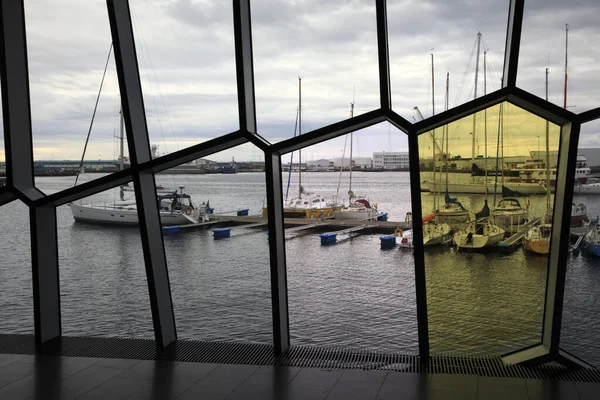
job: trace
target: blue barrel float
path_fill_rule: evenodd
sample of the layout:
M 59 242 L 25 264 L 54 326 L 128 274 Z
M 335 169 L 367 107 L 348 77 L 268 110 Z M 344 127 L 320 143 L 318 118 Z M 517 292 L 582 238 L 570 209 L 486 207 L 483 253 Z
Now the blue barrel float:
M 176 225 L 174 226 L 163 226 L 162 229 L 163 232 L 168 234 L 172 233 L 176 233 L 180 232 L 180 226 Z
M 230 237 L 230 234 L 231 228 L 216 228 L 212 229 L 214 239 L 219 239 L 226 238 Z
M 322 245 L 326 245 L 335 244 L 337 235 L 334 233 L 322 233 L 324 234 L 320 234 L 321 244 Z
M 390 249 L 395 247 L 396 245 L 396 237 L 393 235 L 384 235 L 386 236 L 381 236 L 380 239 L 381 249 Z
M 237 211 L 237 216 L 248 216 L 249 209 L 241 209 Z

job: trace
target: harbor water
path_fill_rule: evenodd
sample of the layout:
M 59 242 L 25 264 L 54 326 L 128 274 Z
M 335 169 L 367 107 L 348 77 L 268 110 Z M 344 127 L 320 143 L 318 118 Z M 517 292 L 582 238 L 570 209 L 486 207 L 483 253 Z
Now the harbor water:
M 286 234 L 291 344 L 383 349 L 410 352 L 417 352 L 417 327 L 414 280 L 413 252 L 397 249 L 381 250 L 377 233 L 339 235 L 337 245 L 321 246 L 318 234 L 309 230 Z M 450 246 L 427 250 L 425 258 L 430 341 L 432 353 L 501 354 L 540 341 L 548 258 L 526 254 L 520 247 L 511 252 L 461 252 Z M 268 247 L 266 229 L 234 227 L 230 239 L 214 240 L 209 229 L 163 235 L 179 339 L 263 342 L 272 341 Z M 152 338 L 152 325 L 139 228 L 100 226 L 74 222 L 68 205 L 57 209 L 63 334 Z M 0 333 L 33 333 L 33 316 L 28 208 L 17 201 L 0 208 L 1 249 L 0 270 Z M 580 252 L 569 255 L 561 347 L 600 365 L 600 266 L 598 260 Z M 196 202 L 207 202 L 220 213 L 249 207 L 251 216 L 259 214 L 265 202 L 265 181 L 262 173 L 242 173 L 222 175 L 159 175 L 156 182 L 170 188 L 182 184 Z M 387 211 L 392 221 L 403 221 L 411 206 L 408 172 L 356 172 L 353 176 L 353 192 L 366 195 L 382 210 Z M 338 193 L 339 173 L 303 173 L 302 182 L 305 190 L 333 197 Z M 36 186 L 48 194 L 72 186 L 73 177 L 37 177 Z M 586 203 L 590 218 L 600 214 L 600 197 L 575 197 L 576 203 Z M 472 213 L 483 206 L 483 196 L 455 194 Z M 533 215 L 543 215 L 545 196 L 531 196 L 522 200 L 528 202 Z M 94 202 L 114 202 L 118 195 L 111 190 L 93 197 Z M 423 212 L 431 212 L 435 194 L 423 193 Z M 297 194 L 298 184 L 292 176 L 290 196 Z M 348 195 L 342 179 L 338 198 Z M 100 175 L 87 174 L 82 181 L 94 179 Z

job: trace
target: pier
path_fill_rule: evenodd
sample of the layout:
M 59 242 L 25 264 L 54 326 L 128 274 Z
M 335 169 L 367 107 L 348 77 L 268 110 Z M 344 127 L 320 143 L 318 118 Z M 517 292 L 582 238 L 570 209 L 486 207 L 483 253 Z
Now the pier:
M 519 231 L 503 241 L 499 243 L 497 247 L 502 248 L 511 248 L 514 246 L 518 245 L 529 230 L 540 223 L 541 219 L 540 217 L 536 217 L 531 219 L 525 224 L 521 227 Z
M 376 234 L 388 234 L 392 233 L 397 229 L 407 230 L 412 228 L 410 221 L 406 222 L 352 220 L 337 220 L 330 218 L 322 219 L 284 218 L 285 233 L 305 231 L 330 232 L 338 234 L 344 234 L 365 231 Z M 168 233 L 172 233 L 196 229 L 213 228 L 253 228 L 266 227 L 268 222 L 267 217 L 257 216 L 236 216 L 214 215 L 212 221 L 176 226 L 167 226 L 163 227 L 163 232 Z

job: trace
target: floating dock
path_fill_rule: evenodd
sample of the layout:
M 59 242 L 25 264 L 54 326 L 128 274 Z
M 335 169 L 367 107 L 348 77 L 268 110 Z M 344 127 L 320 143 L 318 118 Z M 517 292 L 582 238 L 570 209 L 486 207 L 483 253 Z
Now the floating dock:
M 520 230 L 508 238 L 498 244 L 497 247 L 502 248 L 511 248 L 520 244 L 522 240 L 528 231 L 532 228 L 540 223 L 541 219 L 542 218 L 536 217 L 530 220 L 522 226 Z

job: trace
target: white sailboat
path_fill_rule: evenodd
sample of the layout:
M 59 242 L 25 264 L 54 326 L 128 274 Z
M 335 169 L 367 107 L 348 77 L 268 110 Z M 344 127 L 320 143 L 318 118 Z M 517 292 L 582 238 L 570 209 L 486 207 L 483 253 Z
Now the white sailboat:
M 120 195 L 120 201 L 111 203 L 97 204 L 86 204 L 68 203 L 75 221 L 116 225 L 139 225 L 136 201 L 124 201 L 125 186 L 119 187 Z M 209 204 L 203 204 L 199 207 L 193 203 L 190 195 L 184 193 L 184 186 L 180 185 L 177 190 L 170 191 L 160 190 L 157 194 L 157 201 L 159 205 L 159 213 L 162 226 L 181 225 L 203 222 L 208 220 Z M 124 130 L 123 115 L 121 111 L 120 134 L 120 156 L 119 171 L 124 168 Z
M 458 248 L 467 249 L 482 249 L 482 248 L 495 246 L 503 240 L 505 233 L 504 229 L 492 223 L 489 218 L 489 210 L 486 199 L 484 207 L 481 212 L 476 214 L 476 220 L 467 223 L 465 227 L 454 234 L 453 241 Z
M 550 251 L 550 245 L 552 225 L 552 209 L 550 197 L 550 173 L 549 150 L 549 122 L 546 120 L 546 158 L 545 162 L 546 170 L 546 186 L 548 189 L 546 195 L 546 211 L 544 216 L 540 225 L 535 226 L 526 233 L 522 243 L 525 250 L 542 255 L 548 255 Z M 548 68 L 546 68 L 546 101 L 548 101 Z
M 449 243 L 451 239 L 450 233 L 452 228 L 449 224 L 437 218 L 439 192 L 434 192 L 434 208 L 433 215 L 437 216 L 431 219 L 427 218 L 423 218 L 423 243 L 424 247 L 429 247 Z M 433 179 L 436 180 L 437 158 L 436 151 L 438 147 L 436 141 L 436 133 L 434 128 L 432 135 L 432 139 L 433 143 L 432 147 L 433 151 Z M 431 54 L 432 66 L 432 114 L 435 115 L 434 74 L 434 63 L 433 54 Z M 448 95 L 447 97 L 449 75 L 447 73 L 446 88 L 446 107 L 447 109 Z M 444 141 L 442 137 L 442 148 L 440 154 L 440 156 L 444 157 L 443 146 Z M 448 134 L 447 129 L 443 134 Z M 446 174 L 448 173 L 446 167 Z
M 284 200 L 283 211 L 285 218 L 313 218 L 330 217 L 334 216 L 334 211 L 342 207 L 338 205 L 332 200 L 329 200 L 318 194 L 305 191 L 302 185 L 302 165 L 301 150 L 299 150 L 298 173 L 299 187 L 298 196 Z M 298 135 L 302 135 L 302 112 L 301 77 L 298 77 L 299 87 L 298 125 Z M 263 207 L 263 216 L 267 216 L 267 209 Z
M 334 211 L 335 219 L 342 220 L 372 220 L 377 219 L 379 212 L 366 197 L 357 197 L 352 190 L 352 173 L 353 151 L 353 131 L 350 134 L 350 147 L 349 170 L 349 176 L 348 205 Z M 353 118 L 354 102 L 351 105 L 351 110 L 350 117 Z M 343 161 L 341 169 L 343 170 Z
M 483 209 L 475 215 L 475 220 L 469 222 L 461 229 L 454 234 L 453 239 L 456 246 L 460 249 L 480 249 L 497 245 L 504 238 L 505 230 L 499 226 L 493 223 L 493 219 L 490 216 L 490 211 L 486 198 Z M 481 34 L 479 31 L 478 40 L 476 62 L 475 85 L 474 97 L 477 98 L 477 81 L 479 66 L 479 43 L 481 39 Z M 472 155 L 472 159 L 475 160 L 476 120 L 476 114 L 473 115 Z M 487 175 L 487 130 L 485 131 L 485 143 L 486 155 L 485 159 L 486 165 L 485 170 Z M 488 195 L 488 182 L 487 177 L 484 182 L 485 188 L 484 194 Z

